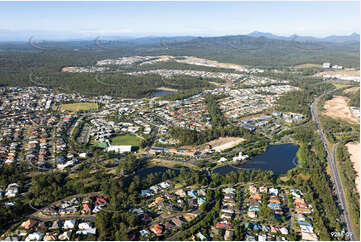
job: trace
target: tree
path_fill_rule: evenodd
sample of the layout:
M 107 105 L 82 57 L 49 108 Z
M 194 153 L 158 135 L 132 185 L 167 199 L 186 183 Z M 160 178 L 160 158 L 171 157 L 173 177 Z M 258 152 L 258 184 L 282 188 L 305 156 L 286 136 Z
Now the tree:
M 111 233 L 112 233 L 111 228 L 112 228 L 111 223 L 111 214 L 103 211 L 102 211 L 96 214 L 95 222 L 95 225 L 99 234 L 99 239 L 102 240 L 109 240 L 108 238 Z
M 116 231 L 115 236 L 115 240 L 120 241 L 128 241 L 129 239 L 127 232 L 127 227 L 122 221 L 119 225 L 119 229 Z
M 132 193 L 136 192 L 137 188 L 137 186 L 134 181 L 132 182 L 131 182 L 128 188 L 128 193 Z

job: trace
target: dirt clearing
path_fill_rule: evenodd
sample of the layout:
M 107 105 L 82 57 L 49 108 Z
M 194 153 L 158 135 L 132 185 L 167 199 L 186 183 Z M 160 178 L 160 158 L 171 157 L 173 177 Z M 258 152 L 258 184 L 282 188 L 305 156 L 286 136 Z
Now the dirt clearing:
M 159 87 L 157 88 L 156 89 L 156 90 L 160 90 L 173 92 L 177 92 L 179 90 L 176 89 L 164 87 Z
M 214 85 L 218 87 L 223 87 L 224 85 L 225 84 L 215 82 L 209 81 L 209 83 Z
M 231 148 L 238 145 L 238 144 L 242 143 L 245 139 L 237 137 L 222 137 L 215 140 L 209 141 L 211 142 L 205 143 L 211 145 L 214 150 L 218 152 Z
M 348 151 L 351 155 L 350 158 L 352 162 L 357 175 L 356 183 L 356 187 L 359 194 L 360 194 L 360 143 L 350 143 L 346 144 Z
M 348 94 L 349 93 L 353 93 L 359 91 L 360 91 L 360 87 L 353 87 L 345 90 L 343 90 L 345 91 L 343 92 Z
M 332 69 L 328 70 L 318 73 L 316 74 L 320 76 L 329 75 L 333 75 L 350 76 L 360 76 L 360 71 L 355 69 L 349 68 L 344 68 L 346 69 L 338 70 L 334 70 Z
M 218 152 L 220 152 L 224 150 L 229 149 L 236 146 L 244 141 L 245 139 L 238 137 L 221 137 L 214 140 L 208 142 L 204 144 L 197 146 L 183 146 L 180 148 L 196 150 L 201 150 L 207 148 L 208 145 L 211 145 L 214 150 Z
M 180 60 L 176 60 L 177 62 L 195 65 L 205 66 L 212 67 L 220 68 L 233 69 L 239 71 L 245 71 L 243 70 L 247 67 L 239 65 L 230 63 L 222 63 L 217 61 L 206 59 L 195 57 L 189 56 L 185 56 L 185 58 Z
M 340 96 L 335 96 L 330 100 L 326 101 L 324 107 L 326 111 L 323 112 L 323 114 L 328 116 L 332 118 L 339 119 L 337 118 L 343 119 L 347 121 L 355 123 L 359 123 L 359 119 L 352 115 L 352 113 L 349 107 L 348 106 L 348 100 L 350 100 L 346 97 Z

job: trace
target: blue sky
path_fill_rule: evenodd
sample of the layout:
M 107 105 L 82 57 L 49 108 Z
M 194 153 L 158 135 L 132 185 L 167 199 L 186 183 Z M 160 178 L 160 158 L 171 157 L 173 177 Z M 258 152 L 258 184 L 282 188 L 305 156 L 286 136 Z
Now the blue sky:
M 325 36 L 334 34 L 339 35 L 349 34 L 355 32 L 360 33 L 360 4 L 356 2 L 0 2 L 0 34 L 9 31 L 13 33 L 32 33 L 51 32 L 55 35 L 74 36 L 121 35 L 125 36 L 174 35 L 190 35 L 209 36 L 239 34 L 246 34 L 254 31 L 269 32 L 282 35 L 290 35 L 295 33 L 300 35 Z

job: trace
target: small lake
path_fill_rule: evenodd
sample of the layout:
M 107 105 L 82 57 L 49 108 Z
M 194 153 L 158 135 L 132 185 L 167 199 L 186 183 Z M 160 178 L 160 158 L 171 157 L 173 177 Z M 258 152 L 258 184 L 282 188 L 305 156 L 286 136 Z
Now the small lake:
M 160 97 L 171 94 L 172 94 L 176 93 L 172 91 L 161 90 L 157 90 L 153 93 L 152 97 Z
M 288 170 L 295 168 L 297 165 L 297 156 L 296 156 L 298 149 L 297 145 L 289 144 L 284 144 L 280 145 L 273 145 L 268 147 L 267 151 L 261 154 L 256 156 L 240 167 L 240 168 L 245 169 L 259 169 L 264 171 L 268 170 L 272 170 L 276 175 L 284 174 L 288 172 Z M 227 165 L 222 167 L 216 168 L 213 172 L 223 175 L 233 171 L 238 172 L 236 171 L 240 170 L 233 166 Z

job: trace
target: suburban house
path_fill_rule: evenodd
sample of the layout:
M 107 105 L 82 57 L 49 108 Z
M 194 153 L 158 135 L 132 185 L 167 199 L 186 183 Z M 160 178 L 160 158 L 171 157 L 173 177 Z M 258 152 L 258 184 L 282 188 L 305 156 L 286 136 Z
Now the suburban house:
M 38 222 L 37 221 L 32 219 L 29 219 L 27 220 L 21 224 L 21 226 L 28 230 L 33 228 Z
M 160 224 L 156 224 L 154 225 L 149 228 L 150 230 L 151 231 L 158 236 L 159 236 L 161 235 L 163 231 L 163 228 Z

